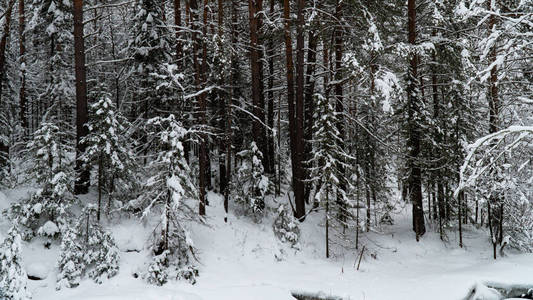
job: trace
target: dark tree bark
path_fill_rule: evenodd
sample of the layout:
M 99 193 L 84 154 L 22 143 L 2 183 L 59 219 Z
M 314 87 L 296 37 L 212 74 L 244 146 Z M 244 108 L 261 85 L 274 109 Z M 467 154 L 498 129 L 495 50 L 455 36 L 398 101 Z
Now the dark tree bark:
M 85 57 L 83 11 L 83 0 L 73 0 L 74 20 L 74 47 L 75 55 L 76 103 L 76 172 L 77 176 L 75 186 L 75 194 L 87 194 L 90 182 L 90 170 L 83 167 L 83 163 L 79 156 L 84 153 L 86 148 L 85 144 L 81 143 L 81 139 L 88 134 L 88 128 L 85 126 L 88 120 L 87 103 L 87 93 L 86 76 Z
M 15 1 L 11 0 L 8 4 L 8 6 L 5 12 L 5 18 L 4 27 L 2 35 L 0 39 L 0 106 L 5 105 L 2 102 L 2 94 L 3 86 L 5 78 L 5 65 L 6 59 L 5 55 L 8 37 L 10 32 L 11 17 L 12 11 L 13 6 Z M 7 164 L 6 158 L 9 152 L 9 145 L 4 143 L 3 141 L 0 141 L 0 167 L 1 167 Z
M 18 15 L 19 13 L 19 52 L 20 62 L 23 67 L 21 70 L 20 85 L 19 93 L 20 117 L 21 124 L 25 135 L 28 134 L 28 123 L 27 112 L 26 89 L 26 80 L 25 51 L 26 53 L 25 44 L 25 30 L 26 26 L 25 17 L 25 5 L 24 0 L 19 0 Z
M 267 49 L 269 75 L 268 80 L 268 100 L 267 123 L 268 127 L 267 136 L 269 163 L 269 168 L 272 173 L 275 169 L 275 164 L 274 137 L 273 133 L 274 123 L 274 90 L 273 92 L 274 84 L 274 56 L 275 52 L 274 43 L 274 37 L 271 35 L 268 41 Z M 270 0 L 269 9 L 270 17 L 273 17 L 275 12 L 275 0 Z M 280 131 L 276 133 L 280 136 Z
M 317 59 L 316 50 L 318 37 L 314 28 L 309 31 L 308 43 L 307 60 L 306 79 L 304 95 L 305 112 L 304 127 L 304 137 L 305 141 L 304 158 L 304 162 L 309 162 L 312 157 L 312 145 L 314 121 L 313 117 L 314 111 L 314 101 L 313 97 L 315 86 L 315 81 L 316 57 Z M 311 183 L 307 182 L 305 185 L 305 193 L 304 198 L 309 205 L 310 198 L 309 200 L 311 189 Z M 309 178 L 309 173 L 308 169 L 313 166 L 305 165 L 306 169 L 305 178 Z
M 190 7 L 192 39 L 193 39 L 193 62 L 195 73 L 195 81 L 197 89 L 201 89 L 204 85 L 202 71 L 204 67 L 204 61 L 201 66 L 199 60 L 200 52 L 200 40 L 196 31 L 197 30 L 198 16 L 198 5 L 196 0 L 190 0 L 189 3 Z M 200 133 L 199 166 L 199 215 L 203 216 L 206 212 L 205 206 L 206 206 L 206 162 L 206 138 L 204 133 Z M 197 118 L 201 126 L 204 131 L 203 125 L 205 125 L 206 96 L 204 92 L 197 96 L 198 108 Z M 203 31 L 205 31 L 205 27 L 204 25 Z
M 408 72 L 408 85 L 407 89 L 408 99 L 408 112 L 409 118 L 408 125 L 409 137 L 407 142 L 409 150 L 408 168 L 410 172 L 409 181 L 409 185 L 410 199 L 412 204 L 413 222 L 413 229 L 415 233 L 417 242 L 426 231 L 425 227 L 423 211 L 421 169 L 418 161 L 420 153 L 420 129 L 417 120 L 420 115 L 420 100 L 418 96 L 417 78 L 418 56 L 414 53 L 410 53 L 410 64 Z M 416 45 L 416 0 L 408 0 L 408 42 L 412 45 Z
M 284 7 L 285 29 L 284 33 L 286 50 L 287 84 L 287 96 L 289 111 L 289 122 L 291 157 L 293 174 L 292 175 L 292 182 L 295 199 L 295 217 L 303 222 L 305 213 L 304 184 L 301 180 L 301 162 L 299 159 L 302 153 L 298 153 L 298 144 L 302 145 L 303 141 L 298 138 L 303 138 L 303 135 L 298 134 L 298 121 L 295 112 L 294 76 L 293 53 L 291 31 L 290 6 L 289 0 L 284 0 Z
M 176 28 L 176 59 L 179 66 L 182 66 L 181 61 L 183 57 L 183 46 L 181 40 L 181 29 L 182 23 L 181 4 L 181 0 L 174 0 L 174 24 Z
M 496 61 L 497 51 L 497 46 L 493 45 L 490 50 L 488 58 L 488 66 L 493 65 L 490 71 L 489 82 L 489 93 L 488 97 L 489 103 L 489 133 L 496 133 L 499 129 L 499 110 L 500 106 L 499 99 L 498 76 L 498 69 L 494 62 Z M 492 238 L 494 259 L 496 259 L 496 245 L 501 242 L 501 233 L 503 230 L 503 203 L 501 195 L 494 195 L 489 198 L 488 205 L 488 220 Z M 497 22 L 498 20 L 494 14 L 490 14 L 488 22 L 488 36 L 496 29 Z M 496 3 L 492 1 L 487 1 L 487 10 L 494 12 L 496 9 Z M 500 210 L 499 212 L 493 207 L 499 207 L 496 205 L 500 205 Z M 491 211 L 491 205 L 493 209 Z
M 11 0 L 8 4 L 4 17 L 5 18 L 3 31 L 0 40 L 0 104 L 1 100 L 3 85 L 5 78 L 5 72 L 6 56 L 5 56 L 8 38 L 9 38 L 11 21 L 12 11 L 15 1 Z
M 267 173 L 270 173 L 269 155 L 267 147 L 267 140 L 265 124 L 265 107 L 263 77 L 262 46 L 261 36 L 262 15 L 258 12 L 261 12 L 263 7 L 263 0 L 248 0 L 249 23 L 250 31 L 250 57 L 252 100 L 253 109 L 252 110 L 254 118 L 252 121 L 252 133 L 254 141 L 263 155 L 262 163 Z
M 217 92 L 218 99 L 217 100 L 217 108 L 220 113 L 220 121 L 216 123 L 220 131 L 224 133 L 218 140 L 219 152 L 218 162 L 219 164 L 219 189 L 220 193 L 225 195 L 225 192 L 228 187 L 228 183 L 226 167 L 227 145 L 226 147 L 227 140 L 227 136 L 229 133 L 227 126 L 227 119 L 229 118 L 227 100 L 223 102 L 223 99 L 227 99 L 227 95 L 225 91 L 225 79 L 222 75 L 217 83 L 220 88 Z M 224 8 L 222 0 L 218 0 L 217 4 L 218 8 L 217 13 L 217 34 L 218 38 L 217 42 L 221 50 L 224 46 L 221 39 L 223 31 Z
M 336 125 L 340 137 L 339 146 L 342 150 L 345 146 L 343 141 L 345 136 L 344 115 L 343 76 L 342 72 L 343 58 L 343 24 L 341 23 L 343 11 L 342 1 L 338 0 L 336 5 L 335 16 L 338 21 L 335 29 L 334 40 L 335 62 L 335 71 L 334 75 L 335 83 L 334 89 L 336 101 L 335 104 L 335 109 L 338 116 L 338 121 Z M 346 206 L 345 201 L 341 198 L 340 193 L 337 193 L 337 203 L 341 209 L 339 217 L 343 224 L 346 224 Z M 339 178 L 339 189 L 346 192 L 346 183 L 344 178 Z M 338 164 L 337 168 L 341 174 L 345 174 L 345 168 L 342 164 Z
M 304 106 L 304 84 L 305 80 L 304 75 L 304 69 L 305 65 L 304 56 L 304 16 L 305 0 L 297 0 L 296 48 L 296 92 L 295 103 L 296 141 L 296 151 L 297 163 L 300 169 L 298 173 L 299 173 L 297 180 L 301 181 L 305 180 L 304 175 L 306 173 L 303 169 L 303 158 L 304 144 L 299 142 L 303 140 L 303 128 Z

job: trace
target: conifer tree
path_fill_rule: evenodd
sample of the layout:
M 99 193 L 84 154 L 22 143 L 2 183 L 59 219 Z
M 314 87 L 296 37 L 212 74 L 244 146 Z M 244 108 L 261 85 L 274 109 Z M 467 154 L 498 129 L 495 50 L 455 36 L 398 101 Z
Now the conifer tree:
M 338 120 L 336 117 L 338 114 L 328 99 L 319 94 L 316 94 L 317 103 L 316 106 L 315 124 L 314 128 L 315 132 L 315 150 L 312 158 L 313 166 L 311 169 L 311 180 L 315 182 L 317 192 L 316 196 L 318 203 L 324 207 L 325 214 L 326 238 L 326 257 L 330 256 L 329 248 L 330 230 L 330 220 L 338 220 L 342 226 L 346 226 L 350 214 L 349 209 L 352 205 L 340 183 L 346 183 L 349 191 L 351 188 L 350 183 L 345 177 L 345 172 L 353 158 L 346 153 L 341 146 L 342 138 L 336 124 Z
M 74 228 L 69 227 L 63 234 L 60 248 L 61 250 L 60 257 L 58 263 L 59 273 L 57 279 L 56 289 L 60 289 L 64 287 L 71 288 L 77 287 L 80 283 L 85 267 L 85 263 L 82 244 L 81 245 Z
M 21 247 L 21 237 L 14 226 L 9 231 L 7 236 L 0 246 L 0 298 L 8 300 L 23 300 L 30 299 L 30 295 L 27 289 L 27 276 L 22 266 Z
M 69 206 L 73 203 L 73 198 L 71 193 L 72 181 L 72 169 L 66 155 L 68 150 L 69 146 L 64 144 L 65 136 L 58 126 L 49 122 L 43 122 L 40 129 L 35 132 L 33 139 L 27 146 L 27 151 L 30 156 L 30 162 L 31 166 L 29 170 L 30 179 L 34 179 L 40 188 L 28 198 L 19 203 L 14 204 L 10 210 L 11 216 L 20 224 L 31 230 L 24 238 L 30 238 L 40 232 L 46 235 L 55 235 L 59 230 L 50 233 L 50 229 L 56 228 L 59 229 L 68 223 L 68 219 Z M 52 224 L 48 223 L 46 227 L 41 229 L 49 220 Z
M 133 173 L 134 169 L 133 154 L 129 147 L 126 131 L 131 125 L 120 113 L 110 99 L 110 95 L 101 88 L 98 101 L 90 106 L 90 120 L 87 126 L 90 132 L 82 141 L 87 147 L 85 152 L 82 157 L 86 164 L 97 166 L 97 181 L 98 193 L 97 220 L 100 221 L 102 194 L 105 190 L 110 198 L 115 189 L 115 185 L 120 186 L 119 191 L 126 192 L 131 185 L 135 178 Z
M 268 191 L 270 184 L 269 180 L 265 173 L 262 162 L 262 154 L 255 142 L 251 142 L 249 148 L 238 153 L 236 155 L 242 159 L 240 167 L 236 170 L 235 186 L 236 192 L 235 201 L 245 206 L 245 211 L 251 210 L 251 211 L 256 217 L 261 216 L 265 208 L 265 197 Z
M 183 218 L 194 219 L 196 215 L 189 200 L 196 200 L 198 196 L 197 189 L 191 177 L 191 172 L 184 155 L 183 140 L 188 133 L 172 114 L 165 118 L 158 117 L 150 119 L 147 123 L 147 131 L 150 137 L 150 141 L 157 153 L 146 167 L 150 176 L 145 185 L 143 196 L 129 204 L 141 209 L 143 218 L 153 213 L 159 212 L 161 221 L 155 235 L 151 248 L 154 256 L 153 261 L 148 270 L 148 278 L 160 278 L 148 281 L 162 285 L 166 280 L 164 275 L 167 271 L 177 275 L 177 270 L 189 265 L 193 254 L 193 247 L 192 242 L 184 226 L 181 222 Z M 191 201 L 195 205 L 197 201 Z
M 136 0 L 135 5 L 136 14 L 133 19 L 132 24 L 132 35 L 128 47 L 129 52 L 132 58 L 132 62 L 130 76 L 136 84 L 136 88 L 132 95 L 134 104 L 131 108 L 132 117 L 136 118 L 142 115 L 146 120 L 157 115 L 157 110 L 162 108 L 162 104 L 168 100 L 169 92 L 165 89 L 166 83 L 163 79 L 162 75 L 166 74 L 165 65 L 172 60 L 169 38 L 170 38 L 168 29 L 163 19 L 164 13 L 162 10 L 163 6 L 156 0 Z

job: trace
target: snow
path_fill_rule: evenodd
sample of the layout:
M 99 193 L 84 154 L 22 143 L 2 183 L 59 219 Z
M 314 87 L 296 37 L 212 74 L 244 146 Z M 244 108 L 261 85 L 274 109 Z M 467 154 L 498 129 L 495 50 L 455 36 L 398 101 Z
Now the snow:
M 98 285 L 86 278 L 78 288 L 55 290 L 59 245 L 53 244 L 49 250 L 43 247 L 43 239 L 37 238 L 30 243 L 23 243 L 23 258 L 28 274 L 49 271 L 45 280 L 28 282 L 30 292 L 34 295 L 34 299 L 49 300 L 77 299 L 81 300 L 106 299 L 120 300 L 125 299 L 153 300 L 240 299 L 292 299 L 291 290 L 309 293 L 320 293 L 352 299 L 418 299 L 447 300 L 464 298 L 470 290 L 481 282 L 489 281 L 506 283 L 527 284 L 533 271 L 533 255 L 511 253 L 495 261 L 491 257 L 491 248 L 485 233 L 467 224 L 464 230 L 465 248 L 458 248 L 457 237 L 453 231 L 448 232 L 449 242 L 443 243 L 434 229 L 429 224 L 427 232 L 417 244 L 411 229 L 410 206 L 394 215 L 395 225 L 383 228 L 381 232 L 363 233 L 362 240 L 367 249 L 358 272 L 353 266 L 359 252 L 332 245 L 333 258 L 325 259 L 323 215 L 319 213 L 310 214 L 301 226 L 300 250 L 292 249 L 290 245 L 281 243 L 274 235 L 271 225 L 276 214 L 274 209 L 259 225 L 245 217 L 236 217 L 230 204 L 228 223 L 224 223 L 223 197 L 209 192 L 209 205 L 207 209 L 207 226 L 196 224 L 189 226 L 187 237 L 193 241 L 201 261 L 198 281 L 194 286 L 184 282 L 172 282 L 162 287 L 150 285 L 133 275 L 144 269 L 150 257 L 144 246 L 152 233 L 151 228 L 134 219 L 114 220 L 119 224 L 107 224 L 121 251 L 121 265 L 118 275 Z M 480 285 L 475 292 L 488 298 L 492 291 Z M 6 197 L 15 193 L 6 192 L 0 195 L 2 203 L 14 201 Z M 1 226 L 0 234 L 6 235 L 6 226 Z M 278 202 L 285 203 L 286 199 L 279 198 Z M 375 254 L 377 259 L 371 258 L 370 254 Z
M 25 269 L 28 276 L 32 276 L 38 278 L 43 279 L 47 278 L 50 268 L 47 264 L 38 262 L 34 262 L 36 263 L 27 264 Z
M 59 229 L 55 223 L 51 221 L 47 221 L 39 230 L 39 233 L 48 236 L 52 236 L 59 232 Z

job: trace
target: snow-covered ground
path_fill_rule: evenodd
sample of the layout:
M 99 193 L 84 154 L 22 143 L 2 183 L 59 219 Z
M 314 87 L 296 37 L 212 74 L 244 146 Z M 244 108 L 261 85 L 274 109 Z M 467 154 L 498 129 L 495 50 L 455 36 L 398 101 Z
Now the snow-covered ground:
M 143 265 L 148 256 L 142 248 L 151 231 L 134 219 L 125 219 L 110 227 L 121 250 L 121 269 L 117 276 L 100 285 L 86 279 L 78 288 L 55 291 L 55 263 L 59 253 L 57 245 L 45 250 L 42 241 L 36 240 L 24 245 L 23 255 L 27 270 L 47 277 L 40 281 L 29 281 L 29 287 L 34 299 L 43 300 L 81 299 L 127 300 L 238 299 L 258 299 L 273 300 L 292 299 L 290 291 L 320 292 L 352 299 L 426 299 L 439 300 L 462 299 L 476 282 L 487 280 L 508 283 L 533 284 L 533 254 L 511 254 L 494 262 L 488 241 L 475 229 L 469 226 L 465 230 L 465 249 L 458 248 L 454 232 L 448 233 L 449 243 L 441 242 L 437 233 L 431 230 L 417 244 L 412 233 L 409 207 L 395 216 L 395 225 L 383 228 L 383 232 L 364 234 L 361 241 L 368 249 L 359 271 L 355 270 L 356 251 L 334 247 L 334 258 L 325 259 L 324 229 L 320 224 L 323 216 L 319 213 L 309 216 L 302 226 L 301 251 L 295 251 L 277 241 L 271 227 L 273 217 L 267 217 L 259 227 L 246 217 L 237 218 L 230 212 L 228 224 L 224 223 L 222 197 L 210 193 L 210 205 L 208 209 L 208 225 L 195 225 L 191 230 L 200 261 L 200 276 L 195 286 L 184 282 L 174 282 L 161 287 L 152 286 L 133 276 Z M 0 209 L 20 197 L 21 192 L 8 190 L 0 194 Z M 7 222 L 3 219 L 0 223 L 0 236 L 4 236 L 8 228 Z

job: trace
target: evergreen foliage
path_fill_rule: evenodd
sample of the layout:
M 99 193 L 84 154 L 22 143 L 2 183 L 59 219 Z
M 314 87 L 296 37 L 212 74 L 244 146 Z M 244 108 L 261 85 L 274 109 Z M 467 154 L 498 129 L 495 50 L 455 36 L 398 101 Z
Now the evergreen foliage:
M 13 226 L 9 231 L 7 236 L 0 246 L 0 298 L 8 300 L 25 300 L 31 298 L 26 286 L 27 286 L 27 276 L 25 271 L 22 266 L 21 247 L 21 236 Z
M 105 280 L 111 278 L 117 274 L 119 270 L 119 251 L 113 238 L 110 233 L 106 232 L 96 220 L 96 208 L 88 205 L 83 211 L 78 221 L 75 225 L 75 229 L 69 228 L 66 230 L 62 238 L 60 258 L 58 264 L 60 274 L 58 277 L 56 289 L 60 289 L 64 287 L 73 288 L 79 285 L 80 281 L 86 276 L 90 278 L 96 283 L 100 284 Z
M 245 212 L 250 211 L 254 216 L 259 217 L 264 213 L 265 207 L 265 198 L 269 190 L 270 184 L 269 178 L 265 174 L 264 168 L 262 164 L 262 158 L 263 154 L 260 151 L 255 142 L 251 142 L 248 148 L 238 153 L 237 156 L 241 159 L 241 163 L 236 172 L 235 185 L 235 202 L 243 205 Z

